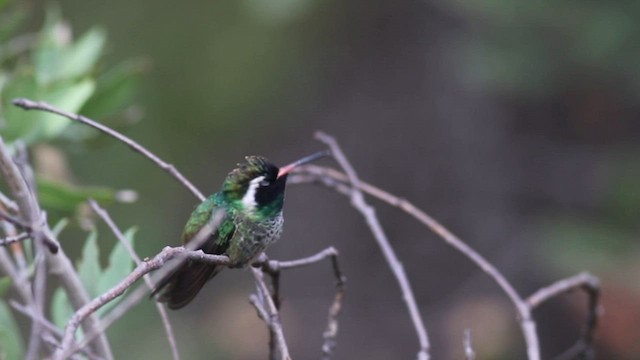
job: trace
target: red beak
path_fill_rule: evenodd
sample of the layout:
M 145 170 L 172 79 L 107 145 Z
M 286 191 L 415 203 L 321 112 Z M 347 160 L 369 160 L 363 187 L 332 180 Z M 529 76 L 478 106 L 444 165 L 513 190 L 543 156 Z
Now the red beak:
M 280 178 L 280 177 L 288 174 L 297 167 L 299 166 L 316 160 L 330 155 L 330 151 L 326 150 L 305 157 L 298 160 L 292 163 L 282 167 L 280 167 L 277 177 Z

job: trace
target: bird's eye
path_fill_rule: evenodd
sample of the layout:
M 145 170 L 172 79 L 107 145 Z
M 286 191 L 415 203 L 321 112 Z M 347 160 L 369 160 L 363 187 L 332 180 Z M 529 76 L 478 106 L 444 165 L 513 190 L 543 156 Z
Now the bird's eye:
M 267 186 L 271 183 L 267 180 L 261 180 L 259 184 L 262 187 Z

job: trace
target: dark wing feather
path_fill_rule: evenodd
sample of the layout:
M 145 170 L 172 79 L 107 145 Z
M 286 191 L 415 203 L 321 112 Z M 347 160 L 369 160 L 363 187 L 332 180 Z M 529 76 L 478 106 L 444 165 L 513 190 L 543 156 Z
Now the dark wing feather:
M 167 303 L 168 307 L 172 309 L 179 309 L 188 304 L 198 293 L 207 281 L 221 271 L 223 267 L 195 261 L 187 260 L 160 280 L 153 291 L 152 296 L 159 294 L 157 298 L 158 301 Z M 232 221 L 225 219 L 217 231 L 208 238 L 200 248 L 204 253 L 219 255 L 225 254 L 229 246 L 229 242 L 234 233 L 235 227 Z M 183 235 L 183 242 L 187 244 L 199 229 L 199 225 L 209 220 L 213 211 L 219 208 L 215 202 L 215 198 L 211 197 L 197 207 L 186 226 Z

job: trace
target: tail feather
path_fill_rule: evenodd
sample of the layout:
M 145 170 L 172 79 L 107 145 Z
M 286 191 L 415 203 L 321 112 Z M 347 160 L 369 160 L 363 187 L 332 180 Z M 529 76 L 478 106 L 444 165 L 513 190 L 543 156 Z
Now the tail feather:
M 187 305 L 198 293 L 207 281 L 221 271 L 223 267 L 199 262 L 187 261 L 185 263 L 159 281 L 152 293 L 152 296 L 158 295 L 157 301 L 166 303 L 170 309 L 178 309 Z

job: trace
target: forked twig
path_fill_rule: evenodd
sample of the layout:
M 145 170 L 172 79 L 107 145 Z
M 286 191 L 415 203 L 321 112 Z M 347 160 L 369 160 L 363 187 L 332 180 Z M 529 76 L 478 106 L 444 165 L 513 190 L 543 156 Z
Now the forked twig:
M 338 251 L 333 247 L 329 247 L 316 254 L 305 258 L 289 261 L 283 261 L 269 260 L 264 253 L 255 265 L 259 265 L 265 273 L 269 274 L 272 278 L 274 283 L 274 288 L 272 296 L 275 306 L 279 309 L 279 289 L 277 283 L 281 270 L 307 266 L 323 261 L 328 258 L 331 258 L 332 269 L 336 282 L 336 292 L 328 313 L 327 326 L 323 334 L 323 343 L 322 348 L 323 360 L 329 360 L 331 357 L 335 348 L 338 331 L 338 318 L 341 311 L 345 292 L 346 278 L 341 272 L 338 259 Z M 272 340 L 270 344 L 275 343 Z
M 124 235 L 113 221 L 108 212 L 104 209 L 100 207 L 96 201 L 90 199 L 89 204 L 93 210 L 107 225 L 115 236 L 126 249 L 133 260 L 135 261 L 136 265 L 140 265 L 142 261 L 135 251 L 131 244 L 127 240 Z M 156 302 L 155 304 L 162 321 L 172 353 L 173 359 L 178 360 L 181 358 L 180 357 L 172 327 L 165 307 L 160 303 Z M 148 273 L 143 278 L 148 288 L 153 290 L 153 284 Z
M 54 354 L 54 359 L 61 360 L 66 358 L 72 354 L 72 346 L 74 341 L 75 333 L 81 321 L 89 316 L 105 305 L 121 295 L 145 274 L 158 269 L 173 258 L 181 255 L 192 260 L 207 262 L 218 265 L 230 265 L 229 257 L 206 254 L 201 251 L 193 251 L 180 247 L 176 248 L 166 247 L 157 255 L 149 261 L 143 262 L 139 265 L 127 276 L 116 285 L 106 292 L 94 299 L 78 310 L 73 315 L 66 325 L 65 330 L 60 349 Z M 203 227 L 194 237 L 194 241 L 199 241 L 202 237 L 207 237 L 218 228 L 224 216 L 224 212 L 218 211 L 212 217 L 211 221 Z
M 272 358 L 273 358 L 276 352 L 280 355 L 280 360 L 291 360 L 291 359 L 284 335 L 280 319 L 278 310 L 264 281 L 263 274 L 259 268 L 251 267 L 257 286 L 257 294 L 250 296 L 250 302 L 256 309 L 259 315 L 267 325 L 270 331 L 272 338 L 275 339 L 275 347 L 270 350 Z
M 321 132 L 317 132 L 316 138 L 329 146 L 334 157 L 347 174 L 351 189 L 349 195 L 351 199 L 351 204 L 363 215 L 379 246 L 402 291 L 402 297 L 406 304 L 418 338 L 420 347 L 417 355 L 419 360 L 428 360 L 430 356 L 429 353 L 429 342 L 426 328 L 424 324 L 419 310 L 409 281 L 402 265 L 389 242 L 387 237 L 375 214 L 374 208 L 365 202 L 364 197 L 360 189 L 360 181 L 357 175 L 334 138 Z
M 435 233 L 451 246 L 467 257 L 491 277 L 503 290 L 509 297 L 514 304 L 518 313 L 520 326 L 527 345 L 528 360 L 540 360 L 539 343 L 535 323 L 532 317 L 532 307 L 515 290 L 508 280 L 487 260 L 433 218 L 408 201 L 365 182 L 360 181 L 357 185 L 360 190 L 365 193 L 403 211 L 417 220 Z M 351 196 L 351 183 L 348 175 L 334 169 L 315 165 L 306 165 L 293 172 L 288 180 L 288 184 L 298 184 L 316 182 L 331 188 L 347 196 Z M 590 309 L 597 308 L 597 297 L 589 293 Z M 587 322 L 587 328 L 592 330 L 595 325 L 595 315 L 590 316 Z M 589 314 L 595 314 L 592 310 Z M 556 292 L 553 296 L 560 294 Z
M 37 279 L 44 274 L 44 258 L 46 258 L 47 270 L 58 277 L 65 290 L 74 309 L 78 309 L 88 301 L 88 296 L 69 259 L 59 245 L 48 226 L 44 212 L 40 209 L 34 189 L 30 187 L 20 169 L 11 156 L 8 148 L 0 136 L 0 169 L 9 188 L 14 197 L 25 231 L 29 232 L 35 243 L 36 257 L 41 257 L 40 270 L 36 274 Z M 34 294 L 28 296 L 27 301 L 39 315 L 42 310 L 42 302 L 46 284 L 42 278 L 37 281 L 34 287 Z M 111 359 L 112 355 L 106 335 L 102 333 L 93 345 L 96 353 L 107 359 Z M 97 317 L 91 316 L 85 319 L 83 326 L 87 332 L 98 327 Z M 40 337 L 40 333 L 45 334 L 46 329 L 40 326 L 38 322 L 33 322 L 33 327 L 37 327 L 31 334 L 31 338 Z M 31 343 L 28 356 L 37 355 L 37 341 Z M 47 247 L 49 251 L 43 251 L 43 246 Z M 24 281 L 24 279 L 15 279 L 19 281 Z
M 556 358 L 556 360 L 567 360 L 580 358 L 591 359 L 595 357 L 592 352 L 592 348 L 594 337 L 594 332 L 597 325 L 598 315 L 598 301 L 600 290 L 599 279 L 588 273 L 584 272 L 574 276 L 558 281 L 546 287 L 539 289 L 526 300 L 529 307 L 533 310 L 551 299 L 565 293 L 580 289 L 586 292 L 588 299 L 588 305 L 586 323 L 581 336 L 574 345 Z

